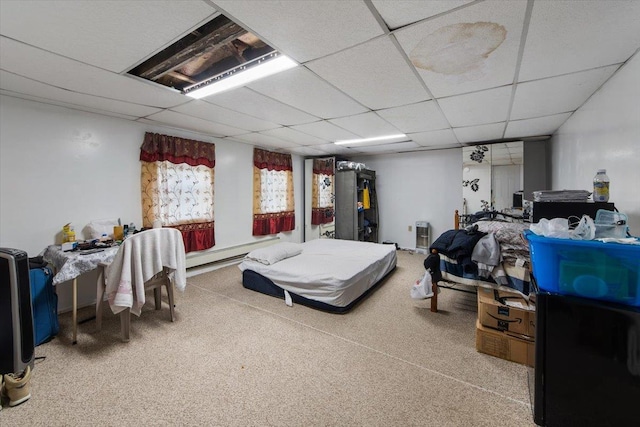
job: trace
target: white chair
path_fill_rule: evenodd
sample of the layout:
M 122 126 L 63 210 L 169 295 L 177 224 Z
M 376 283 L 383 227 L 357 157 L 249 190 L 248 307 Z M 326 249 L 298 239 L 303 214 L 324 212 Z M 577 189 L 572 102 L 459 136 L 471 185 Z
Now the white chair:
M 156 310 L 161 310 L 161 287 L 166 286 L 171 320 L 175 321 L 174 300 L 174 286 L 183 291 L 186 285 L 185 251 L 181 233 L 174 228 L 159 228 L 144 231 L 127 238 L 121 245 L 112 262 L 99 264 L 96 301 L 96 326 L 99 331 L 102 325 L 102 314 L 106 293 L 112 312 L 120 314 L 122 338 L 128 342 L 130 333 L 130 313 L 140 315 L 141 309 L 145 302 L 145 292 L 153 288 Z

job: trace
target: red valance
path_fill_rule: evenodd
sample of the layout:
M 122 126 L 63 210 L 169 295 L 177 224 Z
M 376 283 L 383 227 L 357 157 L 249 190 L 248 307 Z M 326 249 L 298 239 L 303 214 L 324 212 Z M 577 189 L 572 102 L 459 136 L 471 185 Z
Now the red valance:
M 280 212 L 282 213 L 266 214 L 255 214 L 253 224 L 253 235 L 256 236 L 275 234 L 279 232 L 292 231 L 295 227 L 295 217 L 294 212 Z
M 146 132 L 140 155 L 140 160 L 145 162 L 168 161 L 175 164 L 184 163 L 191 165 L 189 166 L 205 165 L 211 168 L 215 167 L 215 144 L 183 138 Z
M 276 170 L 277 171 L 293 170 L 292 165 L 292 157 L 290 154 L 286 154 L 268 151 L 256 148 L 254 148 L 254 166 L 260 169 Z
M 320 174 L 334 176 L 334 164 L 333 159 L 313 159 L 313 174 Z
M 211 248 L 215 245 L 214 222 L 193 223 L 169 226 L 167 227 L 175 228 L 180 231 L 183 237 L 185 248 L 185 252 L 199 251 Z
M 334 219 L 334 209 L 330 207 L 328 208 L 312 208 L 312 212 L 311 223 L 313 225 L 317 225 L 331 223 Z

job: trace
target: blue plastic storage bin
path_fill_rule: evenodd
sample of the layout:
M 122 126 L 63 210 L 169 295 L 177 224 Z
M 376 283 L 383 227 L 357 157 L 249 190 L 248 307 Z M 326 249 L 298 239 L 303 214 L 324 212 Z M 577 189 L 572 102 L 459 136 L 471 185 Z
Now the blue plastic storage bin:
M 549 238 L 537 235 L 527 230 L 525 236 L 529 243 L 533 273 L 539 288 L 545 291 L 610 301 L 640 307 L 640 245 L 632 245 L 594 241 Z

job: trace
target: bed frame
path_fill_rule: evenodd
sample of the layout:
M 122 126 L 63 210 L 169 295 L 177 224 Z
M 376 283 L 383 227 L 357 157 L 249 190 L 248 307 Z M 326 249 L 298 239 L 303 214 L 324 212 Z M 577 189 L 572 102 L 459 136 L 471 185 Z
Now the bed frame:
M 430 312 L 438 312 L 438 296 L 439 288 L 438 281 L 433 281 L 432 286 L 433 296 L 431 297 L 430 308 Z M 465 214 L 462 218 L 458 210 L 455 210 L 454 215 L 454 227 L 456 230 L 460 229 L 461 223 L 461 219 L 463 227 L 466 226 L 466 220 L 468 219 Z M 431 253 L 438 254 L 438 250 L 432 248 Z M 464 292 L 470 292 L 469 290 Z M 463 289 L 459 291 L 464 291 Z

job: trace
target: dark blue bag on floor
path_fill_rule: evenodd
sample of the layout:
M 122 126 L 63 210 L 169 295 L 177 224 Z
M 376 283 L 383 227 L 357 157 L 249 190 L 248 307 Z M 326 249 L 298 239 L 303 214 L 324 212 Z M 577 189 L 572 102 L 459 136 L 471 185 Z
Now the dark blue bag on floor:
M 30 268 L 30 278 L 35 346 L 39 345 L 52 339 L 59 331 L 59 325 L 57 312 L 58 298 L 53 287 L 53 271 L 48 267 Z

